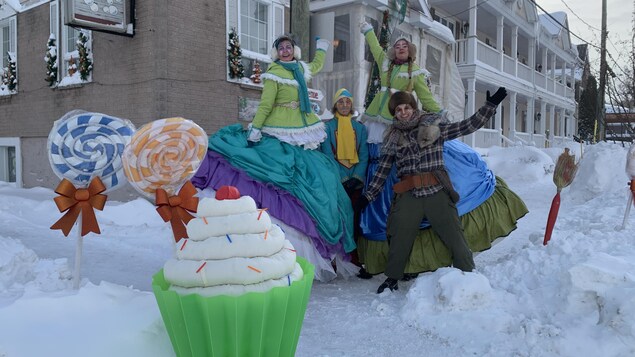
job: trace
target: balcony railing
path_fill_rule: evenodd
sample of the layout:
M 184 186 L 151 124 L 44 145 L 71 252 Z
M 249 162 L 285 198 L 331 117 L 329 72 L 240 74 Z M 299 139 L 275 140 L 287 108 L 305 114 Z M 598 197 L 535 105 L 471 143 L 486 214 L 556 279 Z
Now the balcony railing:
M 539 72 L 536 72 L 535 75 L 535 84 L 541 88 L 545 89 L 546 87 L 545 75 Z
M 499 52 L 494 48 L 478 40 L 477 53 L 477 58 L 479 61 L 487 64 L 494 68 L 499 69 L 498 65 L 500 56 Z
M 529 67 L 521 63 L 517 63 L 517 77 L 518 77 L 522 79 L 531 83 L 532 79 L 532 74 L 533 70 Z
M 556 95 L 573 99 L 574 93 L 572 89 L 554 81 L 550 75 L 539 72 L 517 60 L 505 54 L 502 55 L 503 57 L 502 69 L 500 63 L 501 54 L 497 49 L 477 39 L 476 41 L 477 47 L 476 56 L 476 60 L 495 69 L 516 77 L 530 83 L 535 83 L 538 87 Z M 455 57 L 457 65 L 468 64 L 470 60 L 467 55 L 469 39 L 458 39 L 454 45 Z
M 506 55 L 504 55 L 503 65 L 504 65 L 503 71 L 511 75 L 515 76 L 516 74 L 515 70 L 516 64 L 516 60 L 513 58 Z
M 458 39 L 454 45 L 455 60 L 457 64 L 466 64 L 467 62 L 467 39 L 460 39 L 459 41 Z

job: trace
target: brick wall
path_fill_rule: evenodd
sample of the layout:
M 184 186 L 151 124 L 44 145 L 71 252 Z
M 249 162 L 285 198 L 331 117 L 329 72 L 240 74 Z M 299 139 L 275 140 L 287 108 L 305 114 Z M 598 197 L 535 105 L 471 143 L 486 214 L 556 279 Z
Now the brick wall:
M 71 110 L 78 109 L 103 113 L 131 120 L 138 127 L 153 120 L 177 116 L 193 120 L 211 135 L 221 127 L 238 122 L 238 96 L 259 98 L 260 91 L 246 88 L 227 81 L 226 48 L 227 44 L 226 29 L 225 0 L 206 1 L 202 0 L 188 1 L 188 7 L 176 1 L 158 0 L 136 0 L 136 22 L 134 38 L 93 31 L 93 81 L 78 87 L 50 89 L 45 81 L 45 65 L 44 58 L 49 32 L 49 3 L 39 6 L 18 15 L 18 94 L 8 97 L 0 97 L 0 137 L 21 137 L 24 187 L 40 186 L 54 188 L 60 180 L 54 174 L 48 162 L 46 143 L 53 122 Z

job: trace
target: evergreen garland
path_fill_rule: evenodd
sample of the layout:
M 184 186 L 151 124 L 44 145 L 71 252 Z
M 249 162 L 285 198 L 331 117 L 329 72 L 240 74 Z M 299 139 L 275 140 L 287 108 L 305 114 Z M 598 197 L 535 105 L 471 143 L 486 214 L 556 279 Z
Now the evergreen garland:
M 45 79 L 49 84 L 50 88 L 56 85 L 58 78 L 57 52 L 55 34 L 51 34 L 48 41 L 47 46 L 47 50 L 45 58 L 46 66 L 46 75 Z
M 240 45 L 239 39 L 237 34 L 235 28 L 231 28 L 229 35 L 229 41 L 228 39 L 229 46 L 227 50 L 228 54 L 229 74 L 230 78 L 235 78 L 240 79 L 244 77 L 244 68 L 242 62 L 242 51 Z
M 364 105 L 365 108 L 368 108 L 377 92 L 381 89 L 381 85 L 380 72 L 379 64 L 375 62 L 372 71 Z M 379 42 L 380 46 L 385 50 L 387 49 L 390 36 L 389 22 L 390 18 L 388 9 L 383 12 L 383 17 L 382 24 L 380 29 Z
M 2 85 L 7 88 L 10 92 L 14 92 L 17 86 L 17 68 L 15 58 L 15 54 L 11 52 L 7 52 L 8 56 L 8 67 L 5 67 L 4 72 L 2 78 Z
M 80 77 L 82 81 L 87 81 L 93 68 L 92 57 L 91 51 L 88 44 L 88 38 L 82 29 L 79 33 L 77 44 L 77 48 L 79 56 L 79 71 Z

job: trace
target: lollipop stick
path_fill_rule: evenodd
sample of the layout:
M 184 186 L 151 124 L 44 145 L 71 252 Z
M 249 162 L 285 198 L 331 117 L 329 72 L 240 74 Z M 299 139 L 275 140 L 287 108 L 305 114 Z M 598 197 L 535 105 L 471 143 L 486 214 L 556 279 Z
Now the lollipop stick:
M 83 244 L 83 238 L 81 234 L 82 213 L 80 214 L 77 222 L 77 240 L 76 247 L 73 279 L 73 283 L 74 289 L 78 290 L 80 285 L 80 277 L 81 263 Z
M 631 193 L 629 196 L 628 202 L 626 207 L 625 214 L 623 220 L 623 222 L 621 228 L 622 230 L 625 229 L 627 220 L 630 212 L 631 207 L 633 204 L 634 197 L 635 193 L 631 192 Z

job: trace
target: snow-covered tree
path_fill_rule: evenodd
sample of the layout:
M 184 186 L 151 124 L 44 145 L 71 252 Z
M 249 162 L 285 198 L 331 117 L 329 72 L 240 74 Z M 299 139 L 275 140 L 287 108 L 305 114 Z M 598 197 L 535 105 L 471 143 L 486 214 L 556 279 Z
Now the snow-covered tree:
M 242 51 L 240 45 L 239 39 L 237 34 L 235 28 L 232 28 L 229 34 L 229 46 L 227 50 L 228 54 L 229 74 L 230 78 L 235 78 L 240 79 L 244 77 L 244 68 L 242 62 Z
M 49 84 L 50 87 L 57 85 L 58 75 L 57 52 L 56 39 L 54 34 L 51 34 L 48 41 L 46 54 L 44 59 L 46 63 L 46 75 L 45 79 Z
M 76 44 L 79 56 L 79 63 L 78 68 L 81 80 L 83 81 L 87 81 L 93 68 L 92 56 L 92 52 L 90 46 L 88 42 L 88 38 L 83 30 L 79 32 L 78 40 Z
M 4 72 L 2 76 L 2 86 L 11 92 L 15 91 L 17 87 L 17 67 L 15 57 L 15 53 L 11 52 L 7 52 L 8 58 L 8 66 L 4 68 Z

